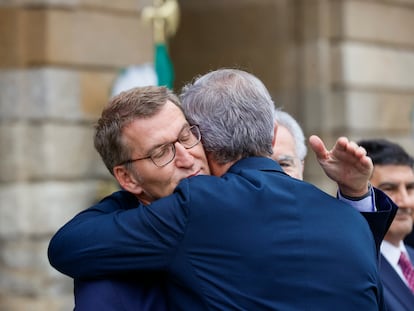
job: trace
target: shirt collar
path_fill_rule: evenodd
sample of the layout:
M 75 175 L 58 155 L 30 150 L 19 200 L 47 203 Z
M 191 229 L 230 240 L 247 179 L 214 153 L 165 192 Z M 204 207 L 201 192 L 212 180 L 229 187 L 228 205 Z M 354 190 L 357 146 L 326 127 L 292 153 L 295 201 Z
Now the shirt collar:
M 400 241 L 398 248 L 389 242 L 384 240 L 383 241 L 380 248 L 381 252 L 388 261 L 389 262 L 394 265 L 397 265 L 400 257 L 401 252 L 403 252 L 408 256 L 406 248 L 403 242 L 404 241 Z

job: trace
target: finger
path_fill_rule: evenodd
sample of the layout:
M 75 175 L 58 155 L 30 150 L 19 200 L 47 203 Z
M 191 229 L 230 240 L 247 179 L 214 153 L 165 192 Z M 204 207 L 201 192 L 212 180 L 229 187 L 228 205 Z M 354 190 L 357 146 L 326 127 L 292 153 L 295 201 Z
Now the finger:
M 369 168 L 373 167 L 372 161 L 370 157 L 368 157 L 365 148 L 362 147 L 358 145 L 354 142 L 350 142 L 349 146 L 350 155 L 351 153 L 354 158 L 356 162 L 357 160 L 356 164 L 365 168 Z
M 348 146 L 349 149 L 355 151 L 357 150 L 359 146 L 353 141 L 349 141 Z
M 334 149 L 336 149 L 340 151 L 346 151 L 348 148 L 350 141 L 345 137 L 339 137 L 336 142 Z
M 357 158 L 360 159 L 366 156 L 366 150 L 362 147 L 356 144 L 354 141 L 350 141 L 347 147 L 347 151 Z
M 363 157 L 365 157 L 367 153 L 364 147 L 360 146 L 358 146 L 357 153 L 361 155 Z
M 324 142 L 321 139 L 321 138 L 315 135 L 311 135 L 309 139 L 310 146 L 311 148 L 314 152 L 318 159 L 319 158 L 326 158 L 328 151 L 325 146 Z
M 349 159 L 350 156 L 354 158 L 354 150 L 352 145 L 351 145 L 349 140 L 345 137 L 342 137 L 338 138 L 331 152 L 334 157 L 338 159 L 345 160 Z

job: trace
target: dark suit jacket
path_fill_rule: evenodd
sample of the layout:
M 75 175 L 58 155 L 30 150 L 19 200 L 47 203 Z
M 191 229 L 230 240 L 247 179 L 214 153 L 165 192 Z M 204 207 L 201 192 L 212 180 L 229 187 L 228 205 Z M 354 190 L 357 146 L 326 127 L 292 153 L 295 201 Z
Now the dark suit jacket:
M 130 277 L 115 277 L 99 280 L 85 280 L 75 279 L 74 284 L 74 290 L 75 306 L 74 311 L 133 311 L 137 310 L 142 311 L 168 311 L 166 299 L 165 284 L 164 280 L 156 276 L 150 277 Z
M 165 272 L 152 272 L 148 274 L 141 273 L 138 275 L 128 273 L 101 279 L 74 279 L 74 296 L 75 304 L 74 311 L 89 311 L 93 310 L 106 311 L 167 311 Z M 98 214 L 106 214 L 113 213 L 119 210 L 126 210 L 141 205 L 135 195 L 125 191 L 118 191 L 100 202 L 89 209 L 90 213 L 94 211 Z
M 384 289 L 384 297 L 387 308 L 388 311 L 414 311 L 414 295 L 404 282 L 401 279 L 397 273 L 385 257 L 381 253 L 380 269 L 380 273 Z M 408 246 L 406 246 L 409 256 L 412 261 L 414 257 L 414 249 Z
M 168 310 L 167 305 L 165 289 L 165 281 L 161 274 L 158 276 L 153 274 L 146 276 L 139 276 L 133 277 L 129 275 L 123 278 L 115 277 L 97 280 L 75 280 L 74 285 L 75 311 L 88 311 L 92 310 L 109 311 L 130 311 L 134 310 L 147 311 L 163 311 Z M 397 209 L 381 191 L 374 189 L 375 193 L 376 205 L 379 212 L 373 213 L 362 213 L 368 222 L 373 232 L 378 247 L 393 218 Z M 108 213 L 137 206 L 141 204 L 134 195 L 125 191 L 120 191 L 113 194 L 102 201 L 90 209 L 96 209 L 103 213 Z
M 351 207 L 337 200 L 309 184 L 287 176 L 273 160 L 262 158 L 248 158 L 238 162 L 221 178 L 210 176 L 198 176 L 182 181 L 173 195 L 157 201 L 149 206 L 107 213 L 95 208 L 84 211 L 58 231 L 49 245 L 49 258 L 52 265 L 60 271 L 75 278 L 109 276 L 113 273 L 128 271 L 166 271 L 169 301 L 171 310 L 382 310 L 382 288 L 378 273 L 376 250 L 373 237 L 365 220 Z

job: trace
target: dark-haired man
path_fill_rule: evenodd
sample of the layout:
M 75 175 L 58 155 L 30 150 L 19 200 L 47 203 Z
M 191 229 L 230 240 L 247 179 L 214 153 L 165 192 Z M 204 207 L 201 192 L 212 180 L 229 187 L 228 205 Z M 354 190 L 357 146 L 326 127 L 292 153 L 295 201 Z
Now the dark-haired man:
M 414 270 L 407 272 L 411 269 L 414 262 L 414 249 L 404 243 L 404 239 L 412 230 L 413 224 L 413 220 L 412 216 L 414 207 L 414 159 L 399 145 L 384 139 L 372 139 L 370 140 L 362 140 L 358 143 L 363 146 L 374 163 L 374 169 L 371 181 L 372 185 L 384 191 L 397 204 L 399 208 L 395 217 L 381 245 L 381 256 L 380 273 L 384 288 L 384 296 L 388 311 L 410 311 L 414 310 Z

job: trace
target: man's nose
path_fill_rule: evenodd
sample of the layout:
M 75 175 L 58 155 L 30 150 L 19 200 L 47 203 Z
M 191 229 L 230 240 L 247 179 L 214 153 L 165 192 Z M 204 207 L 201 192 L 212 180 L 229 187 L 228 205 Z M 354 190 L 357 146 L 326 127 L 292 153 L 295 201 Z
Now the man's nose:
M 395 202 L 399 207 L 406 208 L 412 207 L 414 202 L 414 196 L 409 194 L 406 188 L 401 186 L 397 194 L 396 195 Z
M 194 163 L 194 158 L 191 153 L 190 150 L 192 149 L 186 149 L 181 143 L 177 142 L 175 144 L 176 153 L 176 157 L 175 162 L 178 168 L 179 167 L 189 167 L 193 165 Z

